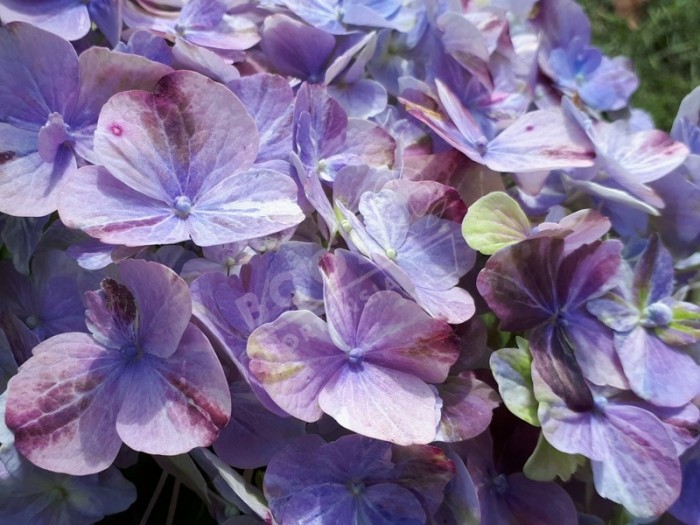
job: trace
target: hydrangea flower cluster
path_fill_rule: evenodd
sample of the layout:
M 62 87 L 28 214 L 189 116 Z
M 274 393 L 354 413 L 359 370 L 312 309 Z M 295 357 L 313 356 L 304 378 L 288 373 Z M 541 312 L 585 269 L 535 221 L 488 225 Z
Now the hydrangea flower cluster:
M 138 491 L 123 469 L 153 454 L 161 468 L 199 496 L 213 523 L 334 524 L 559 525 L 700 522 L 700 87 L 684 99 L 670 135 L 655 128 L 649 115 L 628 105 L 639 82 L 626 58 L 606 56 L 591 44 L 589 21 L 574 0 L 314 0 L 90 0 L 0 0 L 0 427 L 0 522 L 89 524 L 133 506 Z

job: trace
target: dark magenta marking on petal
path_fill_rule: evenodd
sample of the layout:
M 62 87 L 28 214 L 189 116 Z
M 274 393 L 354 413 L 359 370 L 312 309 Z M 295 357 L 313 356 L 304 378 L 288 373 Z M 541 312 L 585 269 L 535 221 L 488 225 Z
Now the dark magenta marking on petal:
M 534 126 L 532 125 L 527 125 L 525 129 L 525 131 L 529 132 L 534 130 Z
M 5 152 L 0 152 L 0 164 L 3 164 L 10 161 L 16 157 L 16 153 L 12 151 L 3 151 Z
M 110 126 L 110 130 L 114 136 L 121 136 L 123 133 L 123 129 L 120 125 L 116 124 L 112 124 L 114 125 Z
M 110 278 L 107 278 L 102 281 L 101 286 L 105 299 L 105 303 L 108 309 L 115 319 L 123 326 L 127 326 L 133 323 L 136 318 L 137 309 L 134 297 L 127 287 Z
M 203 395 L 187 381 L 181 377 L 171 373 L 166 373 L 162 375 L 166 380 L 170 384 L 187 398 L 189 402 L 188 411 L 195 427 L 201 426 L 201 420 L 203 419 L 211 423 L 215 428 L 211 428 L 212 434 L 212 441 L 217 437 L 219 429 L 223 428 L 228 422 L 230 418 L 229 414 L 220 410 L 219 406 L 211 402 L 207 397 Z

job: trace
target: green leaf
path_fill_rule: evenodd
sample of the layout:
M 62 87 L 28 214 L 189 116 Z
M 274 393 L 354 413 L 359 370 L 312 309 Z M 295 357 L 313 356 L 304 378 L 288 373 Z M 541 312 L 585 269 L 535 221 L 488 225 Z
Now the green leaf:
M 527 238 L 531 230 L 530 222 L 516 201 L 504 192 L 492 192 L 478 200 L 470 206 L 462 224 L 462 234 L 470 247 L 486 255 L 490 255 L 501 249 L 521 241 Z
M 531 479 L 537 481 L 553 481 L 557 476 L 563 481 L 568 481 L 578 468 L 585 463 L 585 457 L 577 454 L 569 454 L 561 452 L 548 443 L 541 432 L 535 449 L 525 465 L 523 471 L 526 476 Z
M 517 348 L 504 348 L 493 353 L 490 359 L 490 366 L 498 385 L 500 394 L 506 406 L 514 415 L 535 426 L 540 426 L 537 414 L 538 403 L 534 395 L 531 373 L 532 359 L 528 349 L 528 343 L 524 338 L 516 337 Z

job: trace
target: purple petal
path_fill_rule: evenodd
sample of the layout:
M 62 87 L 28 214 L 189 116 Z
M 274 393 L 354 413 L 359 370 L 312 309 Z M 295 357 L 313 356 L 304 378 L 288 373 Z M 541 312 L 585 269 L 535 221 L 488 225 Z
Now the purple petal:
M 473 317 L 475 312 L 475 305 L 474 300 L 470 294 L 465 290 L 456 286 L 446 290 L 434 290 L 418 287 L 412 291 L 412 295 L 418 304 L 426 310 L 429 314 L 435 318 L 451 324 L 460 324 L 465 322 Z
M 457 285 L 458 281 L 474 264 L 476 257 L 476 252 L 469 247 L 461 234 L 461 227 L 459 223 L 448 220 L 440 219 L 432 215 L 427 215 L 414 221 L 411 225 L 405 241 L 398 251 L 396 262 L 411 278 L 415 285 L 422 288 L 438 290 L 445 290 Z
M 192 240 L 199 246 L 209 246 L 252 239 L 277 232 L 295 226 L 304 220 L 304 215 L 296 202 L 297 194 L 297 187 L 292 178 L 275 171 L 255 168 L 244 172 L 235 174 L 199 195 L 186 222 Z
M 596 432 L 602 442 L 597 445 L 605 452 L 601 461 L 592 461 L 592 466 L 596 490 L 601 496 L 623 504 L 630 513 L 639 517 L 651 517 L 660 515 L 676 500 L 680 492 L 681 478 L 680 469 L 674 445 L 660 422 L 648 412 L 632 406 L 610 406 L 605 411 L 605 420 L 597 420 L 598 426 Z
M 76 165 L 72 152 L 64 144 L 58 148 L 53 163 L 45 162 L 38 151 L 38 131 L 21 129 L 5 123 L 0 122 L 0 158 L 0 211 L 16 216 L 29 217 L 41 217 L 56 210 L 60 192 L 64 183 L 62 179 L 64 174 L 73 172 Z
M 219 437 L 213 444 L 214 450 L 219 457 L 227 463 L 235 467 L 244 469 L 257 468 L 267 465 L 272 457 L 286 446 L 293 439 L 304 434 L 305 430 L 305 423 L 295 418 L 283 418 L 266 410 L 246 384 L 241 381 L 231 384 L 232 406 L 231 420 L 221 431 Z
M 263 386 L 274 402 L 291 415 L 307 422 L 317 421 L 323 412 L 318 402 L 319 394 L 326 384 L 346 361 L 344 354 L 333 343 L 329 335 L 326 323 L 309 311 L 284 312 L 276 321 L 261 326 L 253 332 L 248 340 L 247 354 L 250 358 L 250 369 Z
M 254 122 L 238 99 L 228 89 L 196 73 L 183 71 L 167 75 L 158 82 L 153 93 L 138 91 L 120 93 L 111 98 L 101 111 L 95 135 L 95 152 L 116 178 L 144 195 L 170 203 L 180 196 L 185 195 L 194 201 L 197 196 L 209 191 L 235 172 L 249 168 L 257 156 L 258 136 Z
M 121 357 L 96 344 L 88 334 L 70 333 L 55 336 L 34 348 L 34 356 L 24 364 L 20 373 L 11 379 L 8 388 L 8 403 L 6 423 L 15 436 L 16 446 L 21 453 L 36 465 L 49 470 L 77 475 L 91 474 L 106 469 L 113 461 L 122 443 L 114 426 L 122 400 L 114 382 L 123 365 Z
M 178 344 L 188 326 L 192 313 L 192 305 L 189 290 L 186 283 L 173 271 L 161 264 L 142 260 L 128 259 L 118 265 L 120 279 L 133 295 L 139 312 L 139 343 L 144 351 L 162 358 L 169 358 L 178 348 Z
M 495 171 L 508 172 L 529 172 L 546 170 L 592 166 L 595 155 L 590 145 L 571 130 L 562 113 L 558 111 L 540 110 L 524 114 L 504 131 L 488 144 L 488 149 L 484 156 L 484 163 Z
M 476 379 L 472 372 L 464 372 L 456 376 L 448 378 L 443 384 L 437 386 L 439 394 L 443 402 L 441 420 L 437 429 L 436 441 L 449 442 L 456 442 L 470 439 L 482 433 L 490 424 L 493 410 L 500 404 L 500 399 L 494 390 L 485 383 Z
M 403 244 L 409 229 L 409 211 L 405 202 L 402 202 L 391 190 L 383 190 L 378 193 L 366 193 L 360 198 L 359 210 L 362 214 L 366 230 L 380 246 L 386 250 L 397 249 Z
M 3 120 L 43 125 L 51 112 L 56 112 L 65 115 L 69 114 L 75 102 L 79 88 L 78 81 L 78 61 L 77 56 L 70 43 L 52 34 L 25 23 L 12 23 L 0 29 L 0 114 Z
M 501 320 L 501 329 L 517 331 L 536 326 L 550 318 L 554 309 L 556 294 L 554 278 L 557 274 L 557 262 L 561 257 L 564 245 L 562 240 L 545 238 L 524 241 L 498 251 L 489 258 L 485 267 L 479 274 L 477 280 L 477 289 Z
M 637 395 L 657 405 L 675 407 L 686 404 L 697 395 L 700 382 L 700 367 L 690 355 L 682 350 L 668 346 L 641 326 L 626 334 L 617 334 L 615 342 L 615 346 L 632 389 Z
M 332 254 L 328 254 L 321 257 L 320 264 L 321 271 L 324 281 L 324 298 L 329 327 L 336 343 L 344 343 L 348 350 L 357 346 L 357 328 L 360 322 L 360 317 L 367 301 L 374 293 L 380 290 L 391 289 L 393 283 L 380 268 L 361 256 L 344 250 L 337 250 Z
M 79 58 L 80 76 L 80 92 L 73 113 L 66 117 L 78 139 L 76 147 L 80 155 L 92 161 L 97 162 L 92 149 L 92 136 L 96 127 L 100 111 L 111 96 L 122 91 L 131 90 L 152 90 L 160 78 L 172 72 L 171 68 L 140 56 L 115 52 L 99 47 L 92 47 L 81 54 Z
M 280 77 L 267 74 L 259 74 L 244 77 L 228 83 L 229 87 L 243 103 L 247 110 L 253 116 L 260 138 L 260 144 L 257 156 L 256 163 L 277 159 L 287 160 L 288 155 L 292 150 L 292 136 L 291 131 L 293 110 L 293 93 L 287 81 Z
M 79 40 L 90 31 L 90 17 L 86 6 L 74 0 L 41 0 L 32 2 L 28 4 L 19 0 L 5 0 L 0 8 L 0 16 L 5 24 L 12 22 L 27 22 L 49 32 L 71 41 Z
M 421 380 L 411 375 L 365 362 L 358 367 L 346 365 L 339 369 L 328 381 L 321 391 L 318 400 L 320 408 L 344 427 L 363 435 L 403 445 L 424 444 L 433 441 L 435 437 L 435 430 L 439 420 L 439 401 L 434 390 Z
M 336 44 L 335 38 L 326 32 L 311 26 L 299 22 L 282 14 L 276 14 L 266 18 L 264 22 L 261 44 L 261 48 L 270 62 L 273 69 L 283 74 L 290 75 L 304 80 L 308 79 L 315 82 L 319 81 Z
M 116 428 L 120 438 L 133 449 L 153 454 L 166 455 L 183 454 L 197 447 L 206 447 L 212 444 L 228 421 L 231 409 L 230 395 L 223 370 L 209 342 L 199 329 L 190 324 L 185 330 L 175 352 L 164 359 L 146 354 L 141 362 L 126 368 L 120 378 L 119 388 L 124 400 L 117 417 Z
M 588 410 L 593 407 L 593 398 L 584 378 L 581 368 L 575 357 L 574 351 L 565 334 L 562 330 L 552 325 L 542 325 L 532 330 L 530 337 L 530 350 L 533 360 L 533 365 L 541 375 L 543 379 L 557 396 L 561 397 L 567 405 L 573 410 L 581 412 Z
M 660 241 L 658 235 L 653 235 L 644 251 L 635 266 L 632 286 L 637 299 L 637 305 L 642 308 L 657 302 L 671 295 L 673 288 L 674 273 L 672 256 Z
M 113 2 L 110 0 L 91 0 L 88 5 L 88 9 L 91 19 L 105 36 L 113 48 L 119 43 L 122 29 L 122 6 L 121 2 Z
M 138 246 L 158 244 L 172 244 L 186 240 L 190 237 L 186 222 L 176 215 L 171 205 L 134 190 L 118 180 L 109 172 L 99 166 L 87 166 L 73 172 L 66 181 L 62 190 L 59 213 L 64 224 L 69 227 L 82 230 L 106 243 L 130 246 Z
M 530 480 L 520 473 L 516 473 L 507 477 L 508 490 L 501 501 L 496 501 L 507 508 L 508 519 L 510 523 L 536 523 L 542 525 L 574 524 L 578 522 L 577 512 L 571 497 L 563 488 L 554 483 L 546 483 Z M 499 521 L 489 521 L 488 513 L 484 518 L 483 525 L 492 524 L 496 525 Z M 546 501 L 546 505 L 541 503 Z
M 335 85 L 328 86 L 328 92 L 347 112 L 349 117 L 364 119 L 378 115 L 387 107 L 388 98 L 386 89 L 377 81 L 370 79 L 361 79 L 348 85 L 335 86 Z
M 450 368 L 456 360 L 459 353 L 457 340 L 448 324 L 430 317 L 415 303 L 391 291 L 380 291 L 371 296 L 363 309 L 357 331 L 357 347 L 362 348 L 366 360 L 376 365 L 410 374 L 430 383 L 440 383 L 445 380 Z
M 571 344 L 577 362 L 587 380 L 598 385 L 609 385 L 617 388 L 628 389 L 629 385 L 625 376 L 622 365 L 615 349 L 614 334 L 586 312 L 579 311 L 567 318 L 565 327 L 566 335 Z
M 696 523 L 700 522 L 700 499 L 697 498 L 698 491 L 700 491 L 700 457 L 698 453 L 700 447 L 696 446 L 683 457 L 682 462 L 683 481 L 681 493 L 678 499 L 669 510 L 670 514 L 682 521 L 686 523 Z
M 582 306 L 586 301 L 597 296 L 614 287 L 617 283 L 616 275 L 621 262 L 620 253 L 623 245 L 615 239 L 582 246 L 571 253 L 561 262 L 556 283 L 560 304 L 566 304 L 570 311 Z

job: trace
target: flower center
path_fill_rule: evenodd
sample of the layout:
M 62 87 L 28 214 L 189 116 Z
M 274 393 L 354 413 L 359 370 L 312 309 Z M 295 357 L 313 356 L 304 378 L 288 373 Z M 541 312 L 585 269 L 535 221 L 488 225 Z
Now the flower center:
M 500 474 L 493 479 L 493 486 L 497 494 L 503 494 L 507 492 L 508 488 L 508 482 L 506 477 L 504 474 Z
M 190 198 L 186 196 L 182 195 L 176 198 L 173 205 L 177 215 L 181 218 L 186 218 L 191 212 L 192 208 L 192 204 Z
M 364 355 L 363 349 L 359 348 L 354 348 L 348 352 L 348 359 L 351 364 L 356 365 L 360 364 L 362 362 Z
M 660 327 L 666 326 L 672 321 L 673 313 L 669 306 L 661 302 L 657 302 L 650 305 L 644 310 L 641 322 L 642 326 L 649 328 Z

